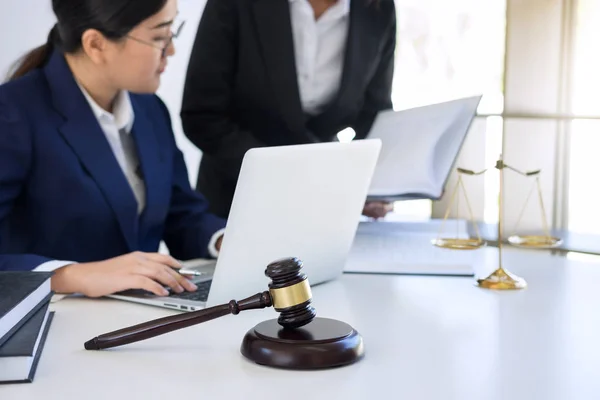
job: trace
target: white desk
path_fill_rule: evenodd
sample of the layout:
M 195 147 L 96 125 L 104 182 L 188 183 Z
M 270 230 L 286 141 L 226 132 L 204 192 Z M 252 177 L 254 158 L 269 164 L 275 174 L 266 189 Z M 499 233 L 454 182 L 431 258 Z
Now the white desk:
M 508 249 L 505 256 L 506 266 L 527 279 L 530 288 L 517 292 L 492 292 L 474 287 L 472 279 L 398 276 L 346 275 L 338 281 L 314 287 L 313 296 L 317 314 L 346 321 L 358 329 L 365 339 L 366 357 L 355 365 L 333 370 L 302 372 L 277 370 L 252 364 L 240 356 L 239 347 L 244 333 L 258 322 L 278 316 L 271 308 L 223 318 L 137 343 L 98 352 L 83 350 L 83 343 L 96 335 L 169 314 L 169 310 L 108 300 L 66 299 L 53 305 L 56 314 L 34 383 L 0 387 L 0 400 L 99 399 L 355 399 L 380 398 L 420 400 L 573 399 L 600 399 L 600 262 L 580 262 L 549 254 Z M 482 249 L 492 255 L 496 249 Z

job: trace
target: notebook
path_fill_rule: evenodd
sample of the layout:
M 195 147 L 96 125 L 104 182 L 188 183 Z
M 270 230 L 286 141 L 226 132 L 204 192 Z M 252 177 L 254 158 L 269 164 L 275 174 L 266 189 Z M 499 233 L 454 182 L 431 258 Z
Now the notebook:
M 9 338 L 4 345 L 0 347 L 0 384 L 19 383 L 30 383 L 33 381 L 37 367 L 46 339 L 54 313 L 49 311 L 49 302 L 46 302 L 22 327 Z
M 0 306 L 0 346 L 8 340 L 12 334 L 18 330 L 46 301 L 49 301 L 52 295 L 50 283 L 52 272 L 14 271 L 2 271 L 0 274 Z
M 379 113 L 367 138 L 379 138 L 382 142 L 382 148 L 368 194 L 369 199 L 391 201 L 413 199 L 426 199 L 437 200 L 442 197 L 444 188 L 472 123 L 482 96 L 480 95 L 399 111 L 390 110 Z

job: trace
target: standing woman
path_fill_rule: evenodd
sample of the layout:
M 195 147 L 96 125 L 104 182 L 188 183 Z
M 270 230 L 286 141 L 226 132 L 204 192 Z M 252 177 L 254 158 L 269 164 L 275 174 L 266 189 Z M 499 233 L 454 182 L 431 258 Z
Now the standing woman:
M 203 152 L 196 189 L 208 197 L 212 211 L 223 218 L 228 215 L 243 157 L 247 150 L 256 147 L 326 142 L 335 140 L 337 133 L 349 126 L 355 130 L 357 139 L 366 138 L 378 111 L 392 108 L 391 96 L 396 40 L 396 20 L 394 0 L 208 0 L 199 27 L 189 63 L 181 114 L 185 135 Z M 366 205 L 363 214 L 371 216 L 383 216 L 390 209 L 388 204 L 372 203 Z
M 225 221 L 209 213 L 206 199 L 191 188 L 182 154 L 176 145 L 167 108 L 155 94 L 169 57 L 174 54 L 172 39 L 182 25 L 176 23 L 177 0 L 53 0 L 52 5 L 58 21 L 51 31 L 46 44 L 30 52 L 18 65 L 9 82 L 0 86 L 0 270 L 54 270 L 52 289 L 58 293 L 80 293 L 93 297 L 105 295 L 127 289 L 146 289 L 158 295 L 166 295 L 165 285 L 177 292 L 196 290 L 194 285 L 175 271 L 180 265 L 175 259 L 207 258 L 216 254 Z M 157 253 L 161 240 L 165 241 L 173 257 Z

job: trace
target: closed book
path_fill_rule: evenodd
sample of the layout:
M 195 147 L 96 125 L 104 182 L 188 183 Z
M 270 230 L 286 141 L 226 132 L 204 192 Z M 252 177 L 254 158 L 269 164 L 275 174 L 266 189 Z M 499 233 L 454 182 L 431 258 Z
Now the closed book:
M 15 332 L 52 296 L 50 281 L 53 272 L 15 271 L 4 271 L 0 273 L 0 308 L 0 346 L 2 346 L 10 337 Z
M 29 383 L 33 381 L 41 353 L 42 353 L 47 335 L 54 313 L 49 311 L 49 300 L 22 326 L 12 335 L 4 345 L 0 347 L 0 383 Z

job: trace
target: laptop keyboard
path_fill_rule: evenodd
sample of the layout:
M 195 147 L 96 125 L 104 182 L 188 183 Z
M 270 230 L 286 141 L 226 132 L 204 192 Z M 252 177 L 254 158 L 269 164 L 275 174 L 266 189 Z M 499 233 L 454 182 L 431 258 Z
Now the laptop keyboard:
M 212 283 L 212 279 L 208 281 L 204 281 L 196 284 L 198 288 L 196 291 L 192 292 L 185 291 L 181 293 L 173 293 L 169 294 L 168 298 L 175 298 L 188 300 L 193 301 L 198 301 L 203 302 L 207 301 L 208 296 L 210 287 Z

